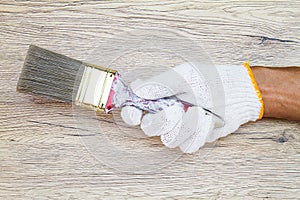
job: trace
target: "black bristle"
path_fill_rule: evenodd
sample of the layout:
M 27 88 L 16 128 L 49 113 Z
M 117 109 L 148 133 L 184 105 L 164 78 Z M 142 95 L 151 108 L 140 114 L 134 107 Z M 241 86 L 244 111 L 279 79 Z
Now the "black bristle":
M 46 97 L 52 99 L 65 102 L 71 102 L 74 94 L 76 95 L 78 88 L 83 72 L 85 64 L 82 62 L 54 52 L 38 47 L 34 45 L 30 45 L 24 64 L 23 69 L 18 82 L 17 90 L 21 92 L 26 92 L 37 95 Z

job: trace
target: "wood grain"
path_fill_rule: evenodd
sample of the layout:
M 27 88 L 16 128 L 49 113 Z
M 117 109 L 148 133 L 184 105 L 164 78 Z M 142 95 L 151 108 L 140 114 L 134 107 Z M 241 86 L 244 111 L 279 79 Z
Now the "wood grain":
M 78 134 L 87 132 L 78 128 L 79 119 L 73 116 L 79 113 L 70 105 L 37 99 L 15 91 L 16 85 L 29 44 L 34 43 L 78 59 L 85 60 L 96 44 L 119 33 L 137 28 L 163 28 L 174 30 L 197 42 L 203 47 L 214 63 L 240 64 L 249 58 L 254 65 L 282 66 L 299 65 L 300 41 L 300 1 L 159 1 L 155 0 L 123 1 L 82 1 L 78 0 L 66 1 L 13 1 L 3 0 L 0 4 L 0 92 L 0 199 L 113 199 L 118 198 L 181 199 L 185 198 L 204 199 L 297 199 L 300 195 L 300 122 L 267 119 L 242 126 L 237 132 L 212 144 L 206 146 L 194 155 L 180 155 L 170 164 L 150 173 L 123 173 L 100 161 L 89 149 L 82 138 L 89 138 Z M 157 149 L 165 153 L 166 159 L 179 151 L 169 151 L 162 146 L 157 138 L 148 139 L 139 135 L 140 129 L 130 129 L 115 118 L 105 119 L 101 116 L 92 116 L 93 123 L 101 123 L 103 131 L 108 131 L 117 127 L 124 133 L 121 137 L 112 133 L 112 141 L 124 148 L 134 148 L 141 152 L 146 150 L 154 154 Z M 135 133 L 135 139 L 125 134 L 129 132 Z M 90 115 L 83 115 L 84 120 Z

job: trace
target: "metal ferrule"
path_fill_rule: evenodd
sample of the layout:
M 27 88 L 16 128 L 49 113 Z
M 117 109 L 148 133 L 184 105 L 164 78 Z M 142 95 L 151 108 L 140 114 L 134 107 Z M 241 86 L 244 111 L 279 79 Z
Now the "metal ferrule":
M 109 96 L 112 85 L 117 71 L 111 69 L 98 66 L 89 64 L 88 63 L 85 67 L 83 74 L 75 100 L 75 104 L 81 106 L 87 107 L 97 111 L 103 112 L 104 113 Z

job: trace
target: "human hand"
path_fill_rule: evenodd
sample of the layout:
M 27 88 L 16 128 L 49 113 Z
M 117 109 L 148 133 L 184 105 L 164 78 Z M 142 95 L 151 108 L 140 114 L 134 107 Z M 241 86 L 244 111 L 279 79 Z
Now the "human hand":
M 261 117 L 263 105 L 261 100 L 258 95 L 259 91 L 257 87 L 255 89 L 254 79 L 251 75 L 251 69 L 243 66 L 231 66 L 217 65 L 216 69 L 219 75 L 221 81 L 215 84 L 224 89 L 224 95 L 225 125 L 222 127 L 216 127 L 216 119 L 209 113 L 204 108 L 208 109 L 212 108 L 214 103 L 207 78 L 199 71 L 196 63 L 184 63 L 173 68 L 163 73 L 146 80 L 137 80 L 131 84 L 132 89 L 139 97 L 152 100 L 157 99 L 174 96 L 183 101 L 193 105 L 186 112 L 182 107 L 176 106 L 172 106 L 154 114 L 148 113 L 142 117 L 142 111 L 132 106 L 123 107 L 121 114 L 124 121 L 130 125 L 140 125 L 145 134 L 149 136 L 160 136 L 162 143 L 170 148 L 179 147 L 184 153 L 192 153 L 196 151 L 207 142 L 212 142 L 221 137 L 223 137 L 237 130 L 240 125 L 250 121 L 254 121 Z

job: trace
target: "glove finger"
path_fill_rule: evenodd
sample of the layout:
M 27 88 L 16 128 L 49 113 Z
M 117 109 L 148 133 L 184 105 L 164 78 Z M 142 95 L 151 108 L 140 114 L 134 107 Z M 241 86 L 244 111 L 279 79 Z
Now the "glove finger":
M 202 108 L 198 107 L 190 107 L 187 112 L 183 115 L 182 123 L 180 125 L 173 129 L 169 132 L 165 134 L 161 135 L 161 140 L 163 144 L 171 148 L 174 148 L 181 145 L 182 144 L 189 138 L 193 135 L 197 133 L 201 133 L 201 129 L 202 123 L 206 123 L 208 121 L 206 113 Z M 206 131 L 205 134 L 207 134 Z
M 183 108 L 178 106 L 171 106 L 157 113 L 153 114 L 149 113 L 144 116 L 141 123 L 141 127 L 145 134 L 149 136 L 159 136 L 168 132 L 173 129 L 182 121 L 182 117 L 184 112 Z
M 232 124 L 228 125 L 227 126 L 226 123 L 224 127 L 216 128 L 213 130 L 211 134 L 207 137 L 206 141 L 209 142 L 213 142 L 222 137 L 225 137 L 230 134 L 234 132 L 239 128 L 239 124 L 233 125 Z
M 191 69 L 192 64 L 188 63 L 184 63 L 184 64 L 176 66 L 176 67 L 148 79 L 142 81 L 138 80 L 131 83 L 131 87 L 134 93 L 140 97 L 146 99 L 157 99 L 161 98 L 168 97 L 184 93 L 190 88 L 191 88 L 190 81 L 187 81 L 187 77 L 189 77 L 189 73 L 186 73 L 192 70 L 187 70 L 187 66 Z
M 208 136 L 212 131 L 214 127 L 214 119 L 211 115 L 207 115 L 205 114 L 200 118 L 199 129 L 184 142 L 179 146 L 182 152 L 187 153 L 193 153 L 197 151 L 198 149 L 204 145 Z
M 141 123 L 141 119 L 142 117 L 143 111 L 135 107 L 131 106 L 126 106 L 122 108 L 121 112 L 121 116 L 123 120 L 127 125 L 134 126 L 139 125 Z

